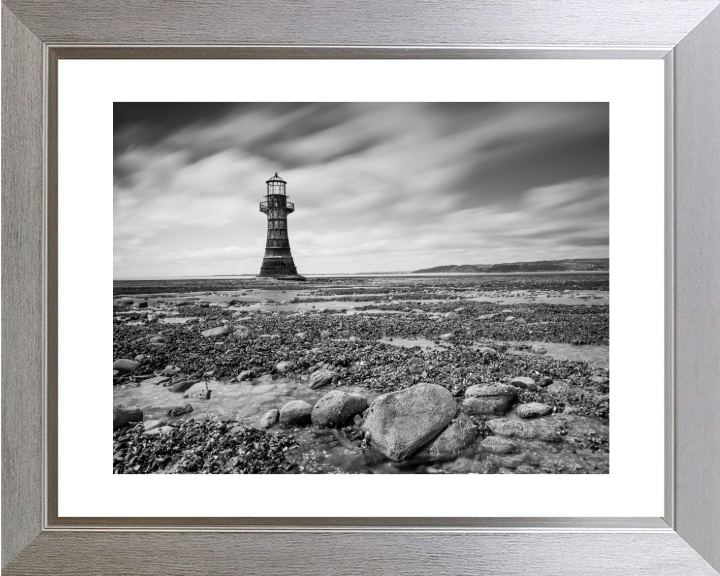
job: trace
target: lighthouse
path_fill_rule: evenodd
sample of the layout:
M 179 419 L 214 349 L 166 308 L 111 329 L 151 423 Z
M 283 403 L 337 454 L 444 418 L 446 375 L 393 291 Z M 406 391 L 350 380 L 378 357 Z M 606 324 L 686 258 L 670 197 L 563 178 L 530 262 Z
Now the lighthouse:
M 266 200 L 260 203 L 260 211 L 267 215 L 268 222 L 266 248 L 259 276 L 298 280 L 306 280 L 298 274 L 290 249 L 287 224 L 287 216 L 294 211 L 294 204 L 287 199 L 286 190 L 286 181 L 276 174 L 266 182 L 267 188 Z

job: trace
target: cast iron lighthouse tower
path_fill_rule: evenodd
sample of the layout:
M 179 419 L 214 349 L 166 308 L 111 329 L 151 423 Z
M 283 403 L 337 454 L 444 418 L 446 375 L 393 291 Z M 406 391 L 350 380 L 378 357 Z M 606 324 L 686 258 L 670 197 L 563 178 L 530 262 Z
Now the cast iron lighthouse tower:
M 287 200 L 286 189 L 286 182 L 276 174 L 266 182 L 267 188 L 266 201 L 260 203 L 260 211 L 267 215 L 268 222 L 267 239 L 265 253 L 259 277 L 284 277 L 289 279 L 304 280 L 302 276 L 298 275 L 291 253 L 287 227 L 287 215 L 294 212 L 294 204 Z

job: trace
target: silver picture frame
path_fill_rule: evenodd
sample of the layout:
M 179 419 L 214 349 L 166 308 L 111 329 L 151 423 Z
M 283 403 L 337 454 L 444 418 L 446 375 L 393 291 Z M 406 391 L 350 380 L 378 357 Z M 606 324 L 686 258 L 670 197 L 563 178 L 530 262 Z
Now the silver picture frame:
M 2 522 L 2 564 L 6 575 L 35 574 L 380 574 L 625 575 L 717 575 L 720 565 L 720 313 L 720 87 L 720 0 L 644 0 L 539 2 L 523 0 L 492 0 L 429 2 L 414 0 L 317 0 L 302 3 L 277 0 L 213 0 L 208 2 L 137 0 L 6 0 L 2 6 L 2 273 Z M 582 59 L 635 58 L 664 60 L 666 72 L 666 496 L 663 518 L 61 518 L 57 503 L 57 62 L 64 58 L 463 58 Z

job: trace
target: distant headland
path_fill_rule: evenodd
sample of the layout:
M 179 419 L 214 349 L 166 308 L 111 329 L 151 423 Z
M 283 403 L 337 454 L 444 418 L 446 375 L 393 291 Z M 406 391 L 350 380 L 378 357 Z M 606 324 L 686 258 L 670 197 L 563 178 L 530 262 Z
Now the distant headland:
M 573 259 L 493 264 L 471 264 L 438 266 L 414 271 L 416 273 L 469 273 L 534 272 L 571 271 L 609 271 L 609 258 L 599 258 L 595 259 Z

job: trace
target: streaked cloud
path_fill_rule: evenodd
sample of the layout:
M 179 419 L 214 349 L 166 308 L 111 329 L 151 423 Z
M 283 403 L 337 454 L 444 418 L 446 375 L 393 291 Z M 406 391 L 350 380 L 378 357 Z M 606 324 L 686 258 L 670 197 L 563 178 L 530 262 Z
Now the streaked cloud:
M 537 104 L 435 103 L 237 103 L 116 103 L 115 116 L 114 233 L 115 277 L 257 273 L 265 245 L 266 219 L 258 210 L 267 178 L 277 171 L 288 181 L 288 191 L 298 210 L 289 217 L 290 239 L 298 270 L 306 274 L 318 273 L 409 270 L 444 264 L 491 263 L 545 259 L 608 256 L 608 106 L 603 103 L 541 103 Z

